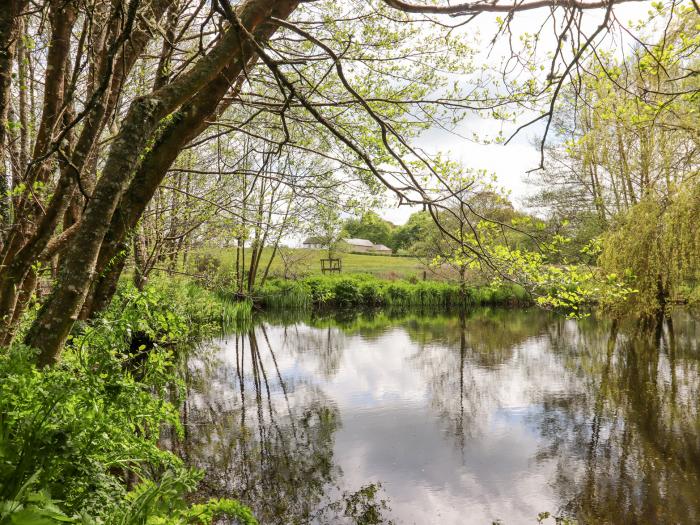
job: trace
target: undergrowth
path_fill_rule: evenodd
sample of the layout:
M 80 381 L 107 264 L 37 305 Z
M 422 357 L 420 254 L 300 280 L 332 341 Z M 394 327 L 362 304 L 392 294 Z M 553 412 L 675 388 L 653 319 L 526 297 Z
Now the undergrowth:
M 0 525 L 77 523 L 92 524 L 161 524 L 210 523 L 218 516 L 227 516 L 236 523 L 251 524 L 257 523 L 249 510 L 235 500 L 220 499 L 194 504 L 188 503 L 187 495 L 194 491 L 203 473 L 186 467 L 178 456 L 159 446 L 162 429 L 172 428 L 181 433 L 176 402 L 179 390 L 174 364 L 179 347 L 215 333 L 225 322 L 236 322 L 250 315 L 250 306 L 221 301 L 216 295 L 193 285 L 171 282 L 154 284 L 142 292 L 123 284 L 108 310 L 96 321 L 78 326 L 71 335 L 59 365 L 41 369 L 35 365 L 36 351 L 17 343 L 0 351 Z

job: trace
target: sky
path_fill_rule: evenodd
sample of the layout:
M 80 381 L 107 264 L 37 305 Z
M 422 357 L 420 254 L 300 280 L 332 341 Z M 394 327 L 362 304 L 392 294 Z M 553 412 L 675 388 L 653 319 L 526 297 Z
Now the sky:
M 511 199 L 517 208 L 526 208 L 525 200 L 535 189 L 528 182 L 534 175 L 526 175 L 527 171 L 537 167 L 540 158 L 536 143 L 543 127 L 527 129 L 506 146 L 497 144 L 481 144 L 462 138 L 471 136 L 473 130 L 483 136 L 497 131 L 500 125 L 493 122 L 475 117 L 464 120 L 456 130 L 458 135 L 438 128 L 431 129 L 416 141 L 416 145 L 422 148 L 428 155 L 440 151 L 450 153 L 450 157 L 461 161 L 466 167 L 474 169 L 483 169 L 496 174 L 498 183 L 504 189 L 509 192 Z M 650 8 L 650 2 L 627 2 L 614 7 L 614 14 L 620 22 L 626 25 L 630 22 L 645 18 Z M 525 31 L 532 31 L 541 25 L 548 12 L 541 9 L 516 14 L 512 24 L 513 33 L 515 37 Z M 404 224 L 412 213 L 419 208 L 404 206 L 398 208 L 392 198 L 387 198 L 387 205 L 377 211 L 382 217 L 396 224 Z M 599 24 L 604 13 L 601 9 L 587 12 L 583 27 L 591 30 Z M 485 35 L 491 35 L 496 27 L 495 15 L 483 15 L 478 26 Z M 498 63 L 505 55 L 505 44 L 492 51 L 488 61 Z M 609 50 L 614 46 L 619 53 L 633 42 L 630 37 L 628 41 L 605 42 Z M 553 50 L 554 38 L 550 30 L 541 41 L 541 49 Z M 474 31 L 473 25 L 469 24 L 464 29 Z

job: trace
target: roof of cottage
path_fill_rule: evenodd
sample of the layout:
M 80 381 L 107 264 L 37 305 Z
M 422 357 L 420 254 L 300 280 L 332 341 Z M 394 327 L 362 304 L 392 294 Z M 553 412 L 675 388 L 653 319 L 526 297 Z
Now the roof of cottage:
M 307 244 L 323 244 L 324 242 L 322 238 L 320 237 L 309 237 L 304 240 L 302 244 L 306 245 Z
M 351 238 L 346 238 L 342 240 L 350 245 L 355 246 L 360 246 L 372 248 L 375 245 L 370 241 L 365 239 Z

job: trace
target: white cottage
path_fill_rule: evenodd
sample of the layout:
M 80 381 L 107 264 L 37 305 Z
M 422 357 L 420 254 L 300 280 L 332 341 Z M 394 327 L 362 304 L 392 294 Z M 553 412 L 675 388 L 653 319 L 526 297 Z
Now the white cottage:
M 342 240 L 346 244 L 350 251 L 357 252 L 373 252 L 374 245 L 371 241 L 364 239 L 350 238 L 346 238 Z

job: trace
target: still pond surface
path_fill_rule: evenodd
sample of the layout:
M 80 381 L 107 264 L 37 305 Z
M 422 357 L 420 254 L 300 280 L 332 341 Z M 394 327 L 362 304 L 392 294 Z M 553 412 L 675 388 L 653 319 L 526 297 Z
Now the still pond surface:
M 648 524 L 700 522 L 700 325 L 689 312 L 676 312 L 660 331 L 641 334 L 633 322 L 618 324 L 602 319 L 566 320 L 538 310 L 483 309 L 460 315 L 390 315 L 383 313 L 308 315 L 303 319 L 265 317 L 246 333 L 227 336 L 194 354 L 188 365 L 188 397 L 182 413 L 187 432 L 180 451 L 191 464 L 207 469 L 202 491 L 205 496 L 235 496 L 252 507 L 261 523 L 354 523 L 346 515 L 360 516 L 360 523 L 443 524 L 536 524 L 539 512 L 576 517 L 580 523 Z

